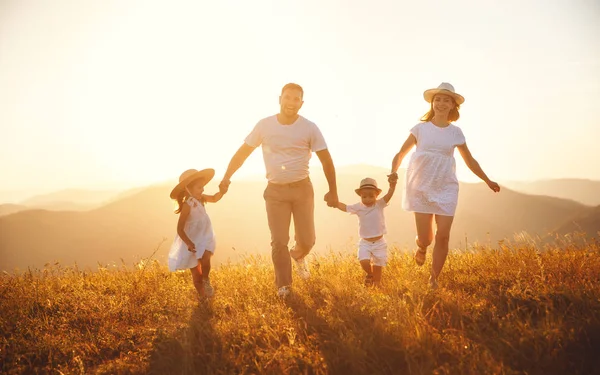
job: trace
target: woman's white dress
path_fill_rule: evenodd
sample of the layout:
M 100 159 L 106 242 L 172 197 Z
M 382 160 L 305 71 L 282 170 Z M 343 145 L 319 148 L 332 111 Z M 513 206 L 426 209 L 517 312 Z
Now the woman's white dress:
M 411 156 L 407 170 L 403 203 L 403 208 L 408 211 L 449 216 L 454 216 L 458 199 L 459 185 L 456 175 L 456 163 L 454 157 L 454 148 L 465 143 L 465 138 L 461 129 L 453 124 L 443 128 L 437 126 L 430 122 L 422 122 L 412 128 L 411 132 L 417 140 L 416 150 Z
M 196 249 L 195 253 L 188 250 L 188 247 L 178 234 L 176 235 L 168 255 L 168 264 L 170 271 L 192 268 L 198 266 L 198 259 L 202 258 L 204 251 L 209 251 L 214 254 L 216 244 L 215 237 L 211 221 L 207 213 L 204 205 L 199 201 L 193 198 L 189 198 L 184 203 L 190 205 L 190 213 L 185 224 L 184 230 L 186 234 L 195 245 Z

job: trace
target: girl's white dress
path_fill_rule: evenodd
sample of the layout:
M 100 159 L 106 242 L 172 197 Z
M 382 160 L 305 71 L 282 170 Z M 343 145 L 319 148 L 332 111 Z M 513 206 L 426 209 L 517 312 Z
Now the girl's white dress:
M 184 203 L 190 206 L 190 213 L 185 224 L 184 230 L 186 234 L 195 245 L 196 249 L 195 253 L 188 250 L 188 247 L 180 237 L 176 235 L 168 255 L 168 262 L 169 270 L 173 271 L 192 268 L 198 266 L 198 259 L 202 258 L 204 251 L 209 251 L 214 254 L 216 244 L 215 237 L 211 221 L 206 211 L 204 204 L 194 198 L 188 198 Z
M 437 126 L 430 122 L 418 123 L 410 130 L 417 140 L 416 150 L 410 159 L 406 174 L 406 179 L 403 203 L 403 208 L 408 211 L 449 216 L 454 216 L 458 199 L 459 184 L 456 175 L 456 163 L 454 157 L 454 148 L 465 143 L 465 138 L 461 129 L 453 124 L 443 128 Z

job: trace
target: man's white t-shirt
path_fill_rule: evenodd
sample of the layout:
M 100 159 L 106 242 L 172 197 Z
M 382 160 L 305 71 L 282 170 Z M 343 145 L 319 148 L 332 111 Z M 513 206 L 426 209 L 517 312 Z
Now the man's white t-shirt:
M 377 200 L 373 206 L 367 207 L 361 202 L 351 205 L 346 205 L 346 210 L 348 213 L 357 215 L 359 220 L 359 236 L 364 239 L 378 237 L 387 233 L 386 229 L 384 213 L 384 208 L 388 205 L 383 198 Z
M 269 182 L 280 184 L 299 181 L 309 176 L 309 163 L 312 153 L 327 149 L 327 145 L 319 128 L 312 122 L 301 116 L 291 125 L 283 125 L 278 122 L 276 114 L 259 121 L 245 140 L 246 144 L 252 147 L 257 147 L 262 145 L 263 157 L 266 169 L 266 176 Z

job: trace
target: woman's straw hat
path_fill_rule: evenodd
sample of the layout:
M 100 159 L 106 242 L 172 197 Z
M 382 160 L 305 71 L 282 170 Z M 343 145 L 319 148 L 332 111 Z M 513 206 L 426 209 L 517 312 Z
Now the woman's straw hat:
M 448 95 L 454 98 L 456 104 L 461 105 L 465 101 L 464 97 L 456 93 L 454 88 L 451 84 L 446 82 L 442 82 L 437 88 L 425 90 L 423 95 L 425 100 L 430 104 L 436 94 L 441 94 Z
M 193 169 L 189 169 L 182 173 L 179 179 L 179 183 L 174 187 L 170 194 L 170 199 L 176 199 L 177 197 L 189 184 L 198 179 L 204 179 L 204 184 L 206 184 L 214 177 L 215 173 L 214 169 L 204 169 L 200 171 Z
M 365 179 L 361 180 L 360 186 L 357 190 L 356 188 L 355 191 L 358 195 L 360 195 L 360 191 L 364 189 L 373 189 L 377 191 L 377 194 L 381 193 L 382 190 L 378 188 L 376 180 L 372 178 L 363 178 Z

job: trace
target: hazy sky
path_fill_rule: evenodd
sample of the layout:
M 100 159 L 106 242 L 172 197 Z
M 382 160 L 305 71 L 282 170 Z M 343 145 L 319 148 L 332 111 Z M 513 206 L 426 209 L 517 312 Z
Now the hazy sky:
M 177 178 L 184 169 L 213 167 L 219 179 L 234 152 L 257 121 L 278 111 L 278 95 L 283 84 L 294 81 L 305 87 L 305 104 L 301 113 L 321 126 L 336 165 L 362 163 L 388 167 L 412 126 L 429 107 L 422 98 L 422 91 L 448 80 L 466 98 L 459 121 L 471 150 L 490 177 L 499 181 L 570 177 L 600 179 L 600 125 L 597 114 L 600 107 L 600 3 L 596 0 L 524 0 L 382 1 L 378 0 L 228 1 L 42 1 L 0 0 L 0 190 L 45 189 L 138 185 Z M 264 174 L 260 150 L 251 157 L 239 175 Z M 458 159 L 459 179 L 470 181 L 476 179 Z

